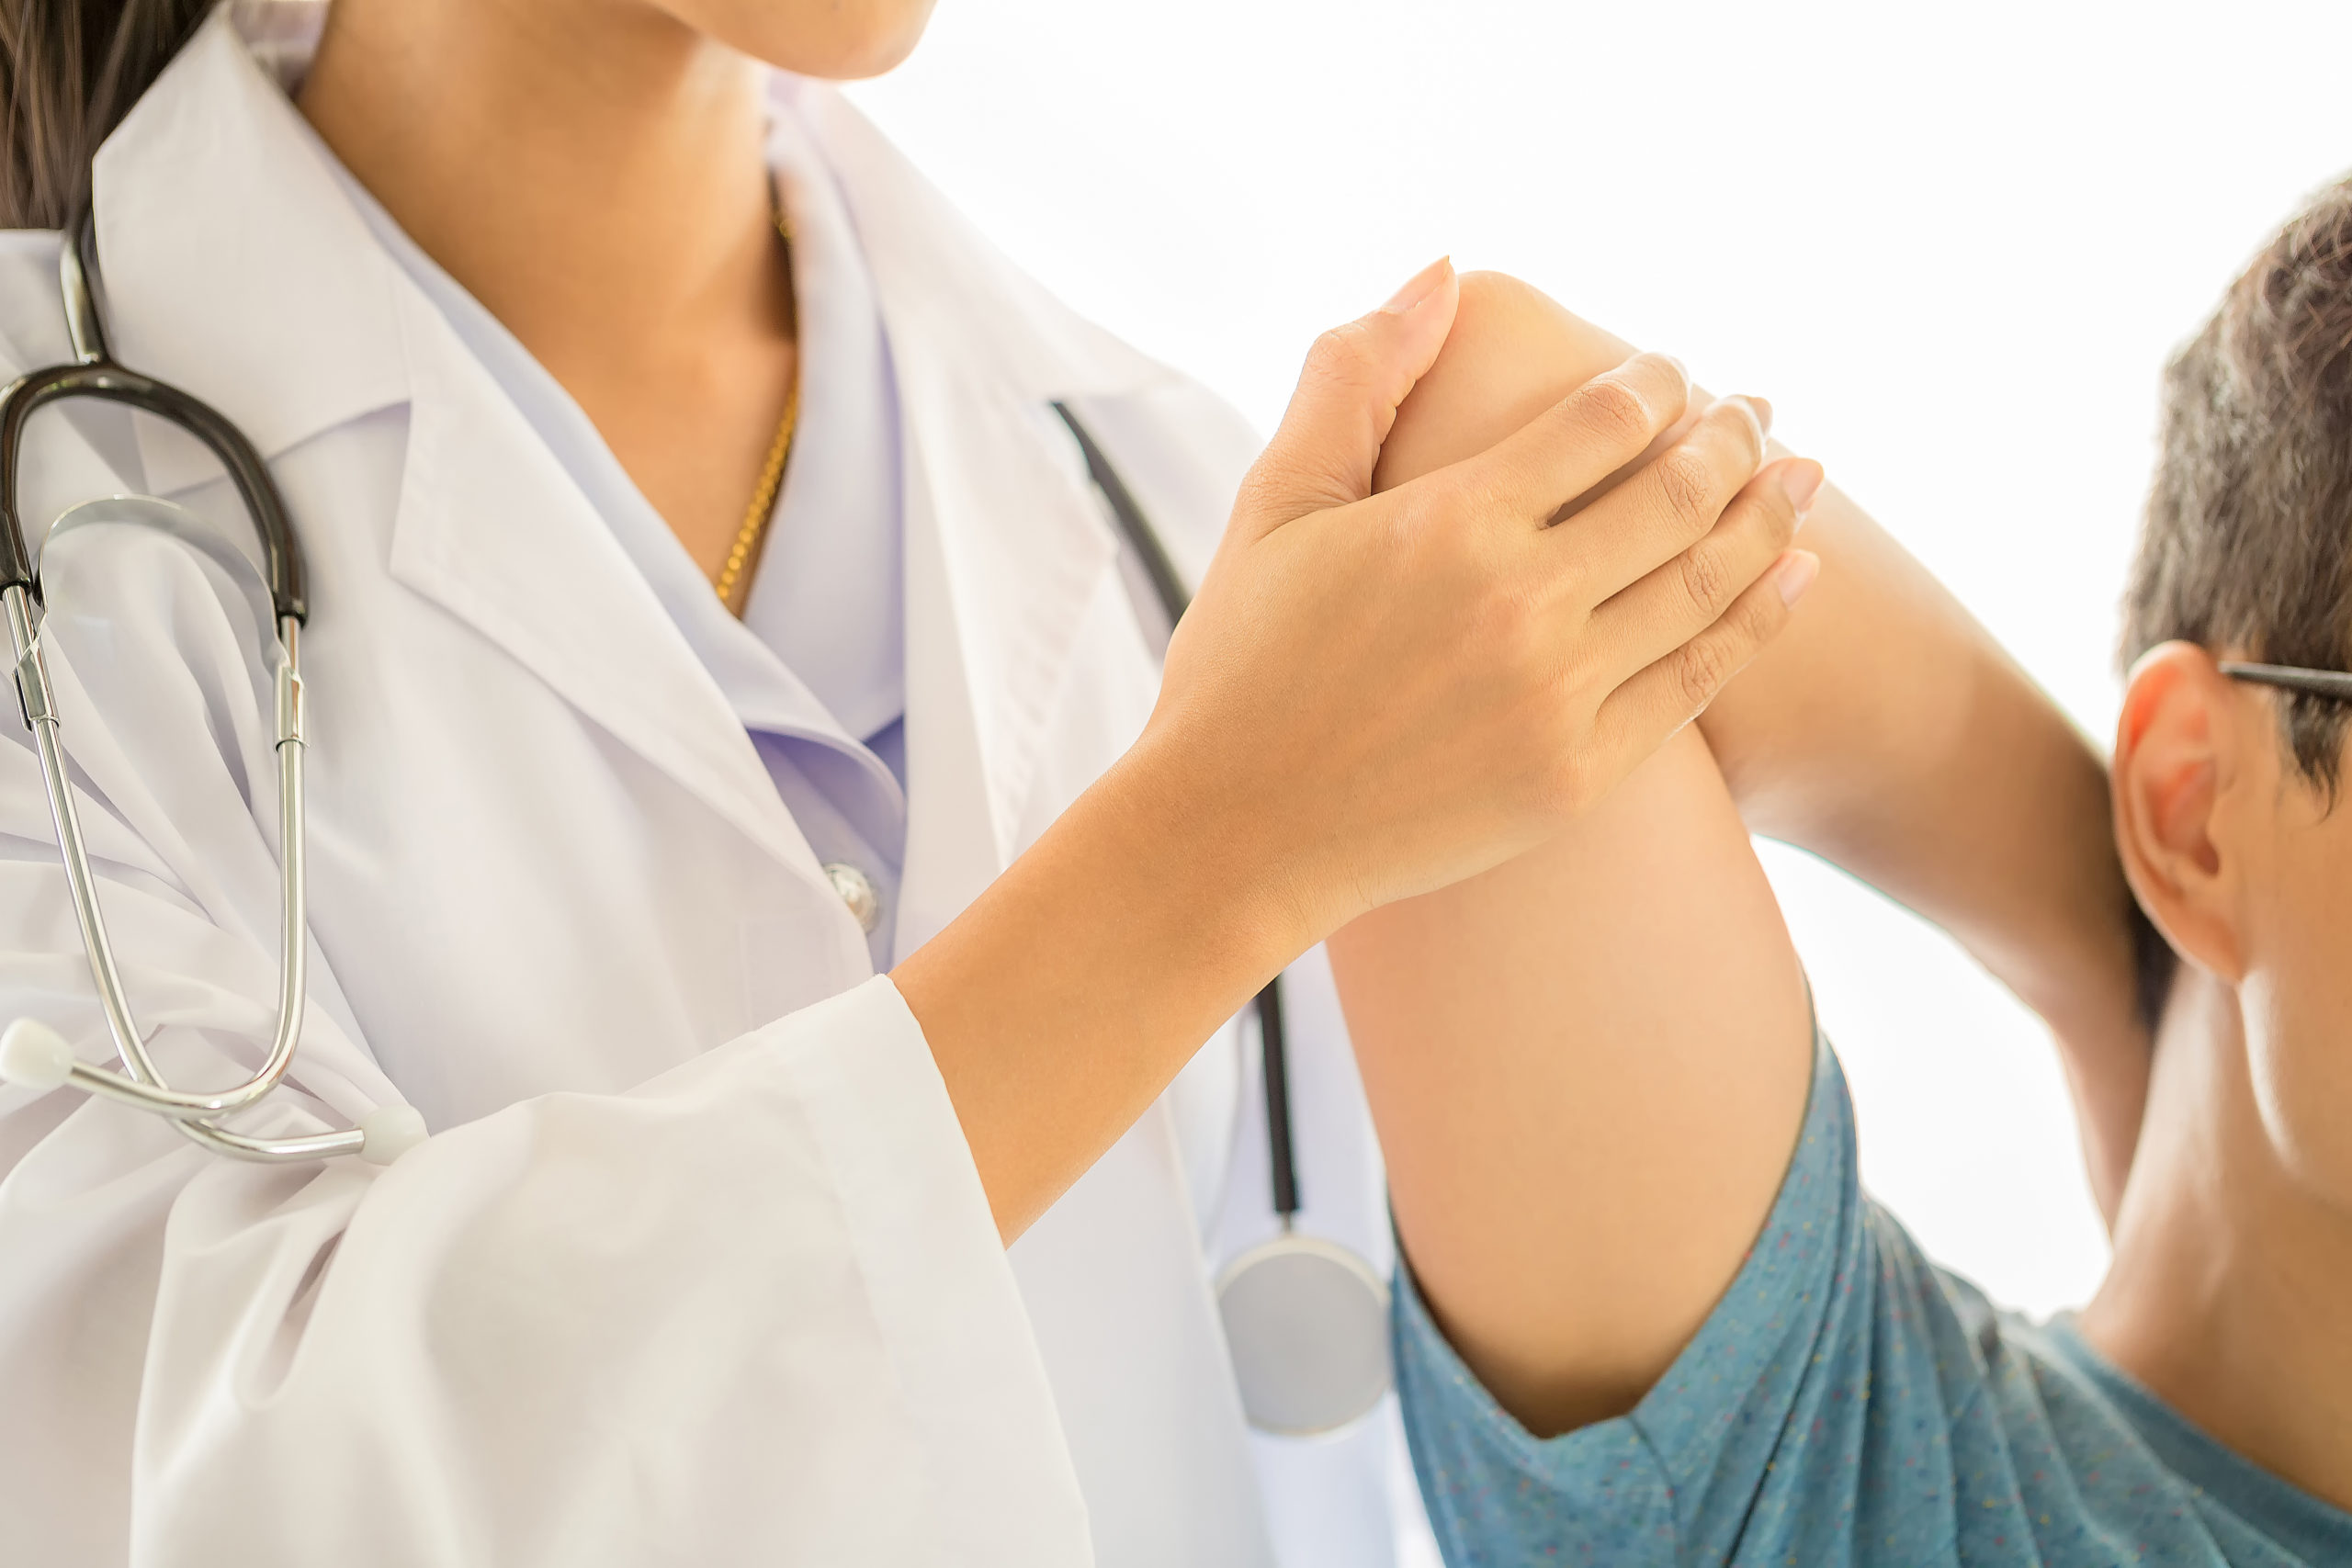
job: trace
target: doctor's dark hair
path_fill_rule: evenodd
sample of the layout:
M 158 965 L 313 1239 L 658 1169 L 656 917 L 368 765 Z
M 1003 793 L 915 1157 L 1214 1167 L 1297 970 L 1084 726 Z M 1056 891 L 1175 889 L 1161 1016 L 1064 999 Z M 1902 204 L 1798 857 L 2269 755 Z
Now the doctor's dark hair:
M 97 148 L 190 37 L 212 6 L 213 0 L 0 0 L 0 101 L 5 101 L 5 156 L 0 158 L 0 228 L 62 229 L 87 196 L 90 161 Z
M 2335 670 L 2352 669 L 2352 178 L 2324 189 L 2290 220 L 2228 289 L 2215 313 L 2171 361 L 2164 376 L 2158 460 L 2126 600 L 2120 654 L 2125 667 L 2165 640 L 2187 640 L 2216 652 L 2236 649 L 2261 661 Z M 2284 745 L 2300 773 L 2333 798 L 2339 784 L 2347 706 L 2330 698 L 2278 691 Z

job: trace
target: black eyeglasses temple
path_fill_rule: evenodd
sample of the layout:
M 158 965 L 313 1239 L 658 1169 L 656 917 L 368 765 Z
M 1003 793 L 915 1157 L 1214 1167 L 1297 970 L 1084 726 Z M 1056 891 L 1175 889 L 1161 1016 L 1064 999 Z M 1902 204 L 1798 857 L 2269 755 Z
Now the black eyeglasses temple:
M 2352 672 L 2222 660 L 2217 666 L 2222 673 L 2233 679 L 2352 703 Z

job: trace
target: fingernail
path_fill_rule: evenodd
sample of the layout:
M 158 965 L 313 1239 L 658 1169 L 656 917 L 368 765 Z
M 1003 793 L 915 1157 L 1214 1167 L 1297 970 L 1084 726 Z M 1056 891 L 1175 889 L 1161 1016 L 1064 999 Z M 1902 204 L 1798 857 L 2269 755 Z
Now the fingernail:
M 1763 397 L 1751 394 L 1743 394 L 1744 398 L 1756 412 L 1761 429 L 1769 434 L 1772 427 L 1774 412 L 1771 403 Z
M 1791 551 L 1775 570 L 1775 584 L 1785 605 L 1793 605 L 1811 586 L 1818 575 L 1820 561 L 1816 555 L 1806 551 Z
M 1382 312 L 1400 315 L 1408 312 L 1430 296 L 1437 288 L 1450 270 L 1450 255 L 1430 264 L 1408 280 L 1380 308 Z
M 1799 459 L 1783 468 L 1779 476 L 1780 481 L 1800 521 L 1807 513 L 1824 481 L 1825 471 L 1820 464 L 1809 459 Z

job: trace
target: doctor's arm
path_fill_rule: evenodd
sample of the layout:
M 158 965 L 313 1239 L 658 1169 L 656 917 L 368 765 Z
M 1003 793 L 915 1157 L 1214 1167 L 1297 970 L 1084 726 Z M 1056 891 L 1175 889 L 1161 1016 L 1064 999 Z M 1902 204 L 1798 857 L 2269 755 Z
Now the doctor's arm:
M 1602 796 L 1779 630 L 1809 576 L 1810 558 L 1785 553 L 1794 513 L 1780 486 L 1757 477 L 1762 434 L 1749 405 L 1731 400 L 1685 423 L 1688 385 L 1672 361 L 1642 355 L 1527 407 L 1449 463 L 1374 495 L 1372 475 L 1398 404 L 1437 357 L 1453 317 L 1456 279 L 1441 263 L 1384 309 L 1319 341 L 1281 427 L 1243 485 L 1230 525 L 1170 648 L 1161 696 L 1140 740 L 944 932 L 900 963 L 892 976 L 931 1045 L 1002 1233 L 1015 1236 L 1135 1121 L 1208 1035 L 1289 961 L 1363 910 L 1470 875 L 1541 841 Z M 1565 502 L 1629 465 L 1636 471 L 1577 520 L 1547 527 Z M 1645 465 L 1640 456 L 1679 422 L 1684 427 Z
M 626 1089 L 533 1094 L 426 1139 L 390 1165 L 254 1166 L 206 1155 L 153 1119 L 66 1092 L 0 1092 L 0 1508 L 26 1561 L 532 1563 L 732 1560 L 748 1541 L 785 1562 L 1083 1562 L 1087 1521 L 1060 1452 L 1058 1418 L 1002 1247 L 1119 1136 L 1221 1021 L 1295 953 L 1361 909 L 1505 860 L 1597 799 L 1783 623 L 1788 507 L 1752 483 L 1761 437 L 1745 404 L 1701 419 L 1673 448 L 1668 488 L 1645 468 L 1582 526 L 1543 527 L 1560 502 L 1632 461 L 1685 411 L 1679 370 L 1653 357 L 1611 370 L 1454 468 L 1370 499 L 1371 470 L 1398 400 L 1439 353 L 1455 298 L 1444 273 L 1420 298 L 1326 343 L 1175 642 L 1163 696 L 1141 742 L 965 914 L 885 978 L 763 1023 Z M 53 618 L 46 631 L 107 913 L 157 1061 L 175 1082 L 234 1082 L 266 1048 L 274 1007 L 277 857 L 269 835 L 267 693 L 246 678 L 248 633 L 192 555 L 153 530 L 88 530 L 43 563 L 65 602 L 111 609 Z M 51 1020 L 96 1060 L 106 1048 L 31 750 L 0 744 L 0 1014 Z M 400 1092 L 322 951 L 296 1078 L 239 1125 L 265 1136 L 342 1126 Z M 1695 552 L 1721 598 L 1692 604 L 1673 562 Z M 509 1017 L 537 1027 L 527 992 Z

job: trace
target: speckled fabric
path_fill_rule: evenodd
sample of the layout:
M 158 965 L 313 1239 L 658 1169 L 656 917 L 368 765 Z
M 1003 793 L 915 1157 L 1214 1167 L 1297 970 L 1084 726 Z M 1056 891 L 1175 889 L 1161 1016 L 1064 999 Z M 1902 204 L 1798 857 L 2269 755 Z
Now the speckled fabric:
M 1415 1465 L 1450 1568 L 1553 1563 L 1900 1568 L 2102 1568 L 2112 1563 L 2256 1568 L 2352 1564 L 2352 1517 L 2271 1476 L 2207 1438 L 2095 1354 L 2064 1317 L 2042 1326 L 1994 1310 L 1975 1287 L 1928 1264 L 1904 1228 L 1860 1191 L 1851 1104 L 1841 1071 L 1823 1043 L 1800 1144 L 1760 1237 L 1722 1303 L 1663 1379 L 1629 1416 L 1539 1441 L 1499 1408 L 1452 1351 L 1401 1269 L 1395 1299 L 1398 1380 Z

